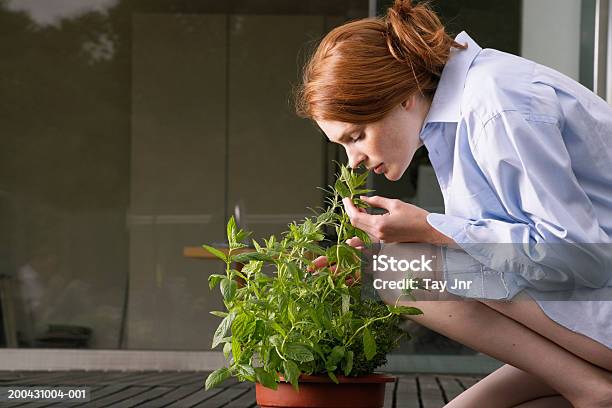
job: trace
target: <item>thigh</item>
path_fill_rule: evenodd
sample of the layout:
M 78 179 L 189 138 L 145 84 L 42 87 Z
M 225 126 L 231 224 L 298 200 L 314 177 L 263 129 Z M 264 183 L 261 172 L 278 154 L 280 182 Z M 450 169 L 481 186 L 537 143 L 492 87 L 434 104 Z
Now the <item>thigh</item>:
M 506 364 L 483 379 L 458 396 L 447 405 L 446 408 L 471 408 L 476 407 L 499 408 L 507 408 L 516 406 L 537 399 L 556 395 L 559 393 L 547 385 L 536 377 L 524 371 L 510 365 Z
M 586 336 L 572 331 L 550 319 L 541 309 L 539 305 L 527 295 L 521 292 L 512 302 L 482 301 L 491 308 L 519 322 L 532 330 L 554 342 L 574 354 L 591 363 L 612 372 L 612 350 L 600 343 Z
M 560 395 L 556 395 L 558 396 L 553 396 L 540 398 L 520 404 L 512 408 L 573 408 L 572 404 Z

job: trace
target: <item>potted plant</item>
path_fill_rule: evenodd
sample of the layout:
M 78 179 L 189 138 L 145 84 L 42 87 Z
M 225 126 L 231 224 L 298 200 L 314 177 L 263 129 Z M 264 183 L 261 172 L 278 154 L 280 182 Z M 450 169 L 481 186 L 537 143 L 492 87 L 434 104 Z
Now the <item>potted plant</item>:
M 330 187 L 327 208 L 299 223 L 292 223 L 279 241 L 273 235 L 261 244 L 253 240 L 254 252 L 244 253 L 244 241 L 250 234 L 237 227 L 232 217 L 226 225 L 229 249 L 227 254 L 208 246 L 203 246 L 226 263 L 225 274 L 214 274 L 209 277 L 210 288 L 220 286 L 226 310 L 210 312 L 223 319 L 214 334 L 212 348 L 223 345 L 223 352 L 229 364 L 212 372 L 206 380 L 206 389 L 213 388 L 232 375 L 242 381 L 256 382 L 257 403 L 264 407 L 383 407 L 385 382 L 394 381 L 393 377 L 373 373 L 375 369 L 386 362 L 386 354 L 394 348 L 405 333 L 399 328 L 400 314 L 421 314 L 420 309 L 386 304 L 362 297 L 360 278 L 361 257 L 359 251 L 344 242 L 355 235 L 369 244 L 368 234 L 353 227 L 341 203 L 342 198 L 349 197 L 361 208 L 368 206 L 356 196 L 371 191 L 363 188 L 368 173 L 359 174 L 343 166 L 335 184 Z M 308 271 L 313 256 L 327 255 L 329 265 L 312 273 Z M 336 235 L 334 242 L 326 241 L 324 233 L 326 228 L 334 228 Z M 237 263 L 245 265 L 241 270 L 232 267 Z

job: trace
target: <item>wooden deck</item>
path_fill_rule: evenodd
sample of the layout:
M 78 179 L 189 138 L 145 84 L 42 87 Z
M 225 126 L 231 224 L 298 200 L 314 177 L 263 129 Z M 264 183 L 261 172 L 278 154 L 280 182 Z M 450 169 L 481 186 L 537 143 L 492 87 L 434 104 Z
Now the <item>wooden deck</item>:
M 249 383 L 237 383 L 233 379 L 225 382 L 223 388 L 204 391 L 203 385 L 207 372 L 117 372 L 77 371 L 34 372 L 0 371 L 0 386 L 84 386 L 91 387 L 91 400 L 85 403 L 43 402 L 0 403 L 1 407 L 110 407 L 117 408 L 140 407 L 190 407 L 239 408 L 256 407 L 254 386 Z M 478 381 L 480 377 L 472 376 L 442 375 L 409 375 L 401 374 L 395 383 L 388 383 L 386 389 L 385 408 L 439 408 L 464 390 Z

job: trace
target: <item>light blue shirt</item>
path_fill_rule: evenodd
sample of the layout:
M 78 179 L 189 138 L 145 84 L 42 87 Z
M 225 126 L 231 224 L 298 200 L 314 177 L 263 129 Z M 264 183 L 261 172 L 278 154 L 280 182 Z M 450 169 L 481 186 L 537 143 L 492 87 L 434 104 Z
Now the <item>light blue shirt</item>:
M 482 285 L 468 296 L 490 298 L 510 298 L 523 288 L 550 291 L 571 289 L 576 285 L 586 288 L 600 288 L 612 284 L 610 262 L 612 244 L 612 108 L 603 100 L 575 81 L 554 70 L 517 56 L 490 49 L 482 49 L 463 31 L 455 41 L 469 45 L 466 50 L 453 49 L 443 72 L 420 136 L 427 149 L 445 200 L 445 214 L 430 213 L 427 219 L 432 226 L 456 242 L 481 265 L 470 265 L 483 271 Z M 511 251 L 499 250 L 499 243 L 513 243 Z M 586 243 L 596 243 L 603 245 L 581 246 Z M 459 257 L 454 257 L 455 265 L 461 262 Z

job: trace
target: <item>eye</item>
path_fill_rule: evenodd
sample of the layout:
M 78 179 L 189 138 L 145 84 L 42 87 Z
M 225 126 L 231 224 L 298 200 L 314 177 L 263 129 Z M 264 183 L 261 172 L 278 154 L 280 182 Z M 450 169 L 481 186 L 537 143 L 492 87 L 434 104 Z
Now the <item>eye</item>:
M 360 133 L 359 133 L 357 137 L 352 138 L 352 141 L 353 143 L 363 139 L 365 136 L 366 135 L 362 132 Z

